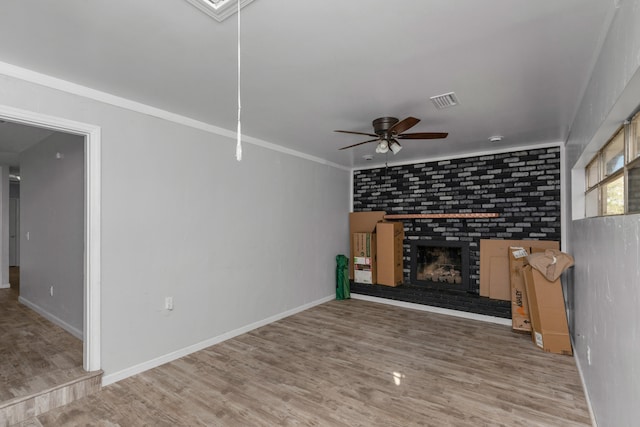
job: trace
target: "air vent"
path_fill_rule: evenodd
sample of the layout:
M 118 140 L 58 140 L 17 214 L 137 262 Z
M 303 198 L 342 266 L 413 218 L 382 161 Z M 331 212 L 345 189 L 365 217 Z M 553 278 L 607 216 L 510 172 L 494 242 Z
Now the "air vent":
M 451 107 L 459 104 L 459 102 L 454 92 L 448 93 L 431 97 L 430 98 L 436 107 L 436 108 L 441 109 Z
M 236 13 L 238 8 L 238 1 L 240 2 L 240 7 L 243 8 L 254 0 L 187 0 L 190 3 L 203 12 L 220 22 Z

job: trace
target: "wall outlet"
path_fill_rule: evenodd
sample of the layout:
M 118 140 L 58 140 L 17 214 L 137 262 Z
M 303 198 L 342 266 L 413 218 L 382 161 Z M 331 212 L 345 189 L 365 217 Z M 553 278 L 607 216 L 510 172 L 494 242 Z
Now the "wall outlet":
M 50 296 L 53 296 L 54 292 L 54 287 L 52 284 L 50 287 L 49 293 L 50 291 Z
M 168 310 L 173 310 L 174 306 L 173 305 L 173 297 L 166 297 L 165 300 L 165 309 Z

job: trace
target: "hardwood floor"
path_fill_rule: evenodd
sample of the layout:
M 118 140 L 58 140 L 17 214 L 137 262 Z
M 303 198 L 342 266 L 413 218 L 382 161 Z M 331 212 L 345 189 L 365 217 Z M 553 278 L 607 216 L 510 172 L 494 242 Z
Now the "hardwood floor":
M 16 290 L 19 291 L 19 287 L 20 283 L 19 278 L 20 277 L 19 272 L 19 267 L 17 266 L 11 266 L 9 269 L 9 280 L 11 288 Z
M 50 322 L 18 301 L 19 289 L 19 267 L 10 267 L 11 289 L 0 289 L 0 427 L 15 424 L 85 396 L 100 389 L 102 372 L 85 372 L 82 366 L 83 358 L 82 342 L 61 328 Z
M 82 342 L 64 330 L 18 302 L 18 291 L 13 288 L 14 282 L 11 289 L 0 289 L 0 403 L 32 394 L 75 379 L 86 373 L 82 368 L 83 356 Z
M 574 358 L 542 352 L 534 346 L 528 336 L 512 333 L 509 327 L 357 300 L 329 302 L 104 388 L 99 392 L 31 420 L 23 425 L 36 426 L 116 425 L 125 426 L 264 426 L 287 425 L 352 426 L 586 426 L 591 424 Z

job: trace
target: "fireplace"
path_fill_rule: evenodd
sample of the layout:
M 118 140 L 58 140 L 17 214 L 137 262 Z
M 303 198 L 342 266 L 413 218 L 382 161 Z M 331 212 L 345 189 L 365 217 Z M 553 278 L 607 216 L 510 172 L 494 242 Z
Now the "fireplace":
M 420 240 L 412 241 L 410 250 L 411 262 L 410 279 L 412 284 L 434 288 L 465 292 L 470 291 L 469 268 L 469 246 L 467 242 L 453 241 Z

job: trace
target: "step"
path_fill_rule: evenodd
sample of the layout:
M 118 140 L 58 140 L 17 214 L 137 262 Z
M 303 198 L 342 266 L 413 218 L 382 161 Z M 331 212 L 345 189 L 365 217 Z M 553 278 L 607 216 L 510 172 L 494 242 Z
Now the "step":
M 28 395 L 15 398 L 4 402 L 0 402 L 0 427 L 10 426 L 19 423 L 47 412 L 52 409 L 65 405 L 89 395 L 100 390 L 103 371 L 86 372 L 82 376 L 39 392 Z

